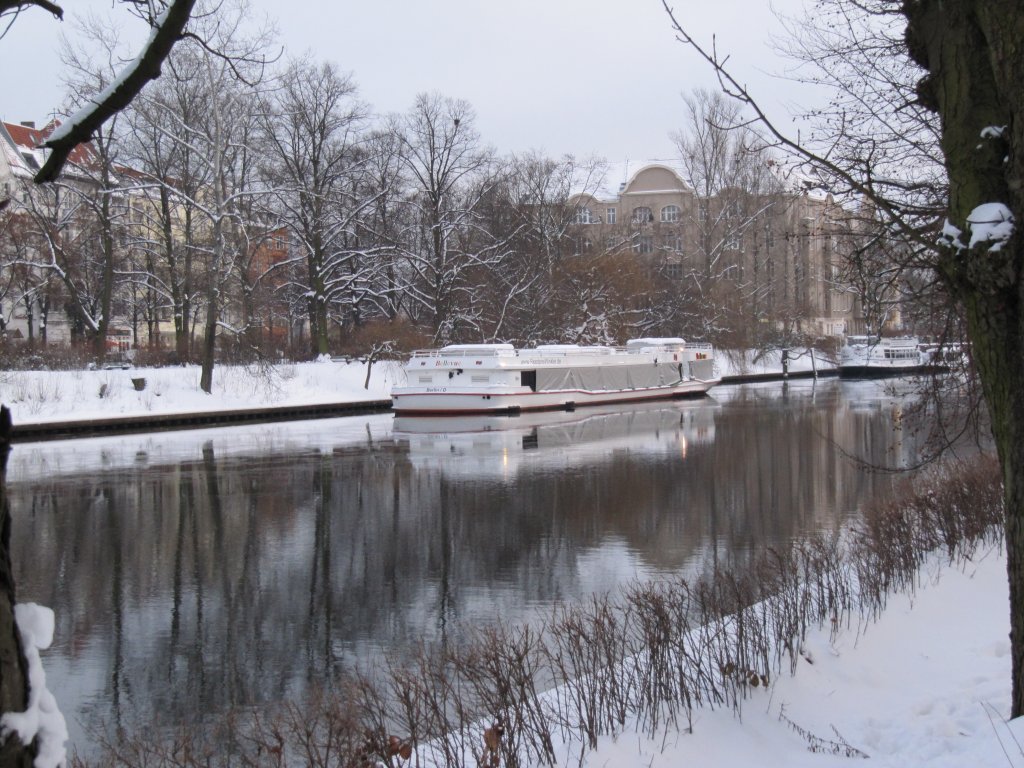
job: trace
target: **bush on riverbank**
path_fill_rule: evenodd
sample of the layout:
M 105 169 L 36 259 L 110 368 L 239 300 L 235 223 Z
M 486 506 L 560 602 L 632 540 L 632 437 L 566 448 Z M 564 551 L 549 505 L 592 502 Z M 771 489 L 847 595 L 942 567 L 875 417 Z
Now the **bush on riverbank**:
M 696 707 L 729 708 L 741 714 L 744 701 L 799 664 L 808 630 L 824 626 L 834 633 L 860 631 L 881 613 L 892 593 L 915 591 L 923 562 L 936 555 L 962 565 L 982 546 L 998 543 L 1002 535 L 1002 498 L 998 469 L 991 459 L 982 460 L 935 469 L 919 478 L 897 502 L 869 509 L 852 529 L 841 535 L 800 541 L 785 550 L 766 550 L 745 570 L 712 569 L 704 579 L 630 585 L 619 599 L 599 595 L 585 604 L 559 607 L 542 628 L 501 626 L 480 628 L 464 647 L 442 651 L 423 648 L 411 661 L 343 679 L 331 691 L 315 690 L 302 702 L 290 702 L 257 714 L 236 713 L 209 729 L 187 728 L 157 741 L 141 735 L 120 740 L 93 763 L 76 759 L 72 765 L 158 766 L 403 765 L 545 765 L 564 761 L 566 744 L 579 755 L 596 745 L 598 737 L 631 729 L 652 735 L 675 728 L 690 729 Z M 849 745 L 808 735 L 818 749 L 848 755 Z M 415 746 L 416 756 L 409 761 L 402 755 Z

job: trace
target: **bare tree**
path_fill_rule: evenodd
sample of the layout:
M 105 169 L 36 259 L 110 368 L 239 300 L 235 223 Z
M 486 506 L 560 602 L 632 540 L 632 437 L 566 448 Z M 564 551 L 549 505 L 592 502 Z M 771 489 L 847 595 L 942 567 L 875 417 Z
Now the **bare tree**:
M 201 57 L 200 73 L 207 90 L 209 112 L 199 124 L 190 126 L 193 138 L 202 148 L 202 162 L 206 164 L 210 195 L 197 203 L 209 225 L 206 241 L 206 282 L 200 388 L 207 393 L 212 391 L 218 332 L 221 324 L 226 288 L 247 242 L 244 230 L 249 223 L 242 215 L 242 201 L 255 193 L 255 162 L 249 140 L 254 134 L 256 98 L 247 84 L 238 80 L 226 62 L 208 54 Z M 241 17 L 239 13 L 228 35 L 238 33 Z M 227 37 L 223 44 L 241 42 Z
M 371 299 L 380 314 L 389 321 L 394 321 L 405 308 L 408 271 L 404 269 L 399 254 L 398 246 L 409 210 L 403 203 L 403 191 L 408 187 L 401 155 L 402 148 L 401 138 L 394 132 L 384 128 L 371 131 L 365 143 L 365 158 L 362 181 L 365 198 L 372 201 L 371 206 L 360 219 L 377 250 L 376 256 L 379 267 L 377 274 L 378 286 Z
M 680 303 L 696 310 L 704 325 L 696 333 L 735 346 L 760 346 L 780 339 L 807 320 L 808 306 L 799 300 L 788 276 L 786 265 L 800 266 L 803 257 L 794 207 L 800 203 L 800 192 L 786 186 L 784 170 L 763 137 L 744 119 L 741 105 L 717 92 L 699 89 L 684 97 L 687 108 L 685 126 L 674 135 L 684 179 L 697 196 L 695 210 L 687 211 L 695 236 Z
M 373 290 L 370 284 L 377 264 L 373 244 L 363 242 L 358 221 L 371 213 L 376 190 L 368 192 L 362 181 L 368 157 L 362 138 L 367 109 L 356 97 L 357 89 L 350 76 L 343 76 L 330 64 L 316 65 L 309 61 L 297 61 L 287 68 L 274 95 L 264 128 L 269 150 L 269 176 L 273 183 L 281 222 L 290 231 L 303 267 L 299 289 L 306 298 L 312 353 L 318 355 L 328 353 L 331 308 L 354 308 L 361 292 Z
M 410 112 L 395 122 L 393 127 L 402 142 L 401 158 L 412 184 L 408 204 L 412 210 L 412 220 L 401 245 L 403 260 L 412 274 L 409 295 L 411 313 L 425 312 L 435 343 L 443 343 L 463 335 L 481 336 L 478 281 L 486 269 L 494 268 L 508 253 L 508 242 L 495 240 L 479 228 L 477 207 L 497 180 L 491 151 L 483 148 L 475 128 L 473 111 L 466 102 L 426 94 L 418 96 Z
M 566 268 L 567 261 L 577 255 L 585 236 L 576 225 L 578 211 L 574 201 L 578 195 L 592 193 L 603 180 L 605 165 L 597 160 L 580 161 L 570 155 L 554 160 L 535 151 L 509 159 L 505 198 L 501 209 L 514 217 L 505 227 L 510 232 L 515 231 L 514 254 L 494 274 L 492 308 L 494 319 L 490 338 L 512 338 L 523 342 L 562 339 L 566 331 L 564 319 L 556 314 L 558 281 Z M 593 244 L 595 252 L 602 246 Z
M 189 126 L 199 124 L 207 109 L 207 97 L 198 56 L 180 56 L 167 63 L 168 75 L 153 85 L 136 101 L 128 115 L 131 125 L 129 163 L 141 173 L 141 192 L 151 200 L 145 211 L 145 227 L 138 244 L 145 254 L 145 268 L 136 273 L 135 280 L 156 296 L 154 311 L 169 308 L 173 320 L 176 360 L 186 363 L 192 359 L 193 328 L 201 305 L 200 250 L 203 216 L 198 204 L 208 180 L 208 166 L 203 162 L 201 148 L 190 139 Z
M 114 310 L 116 283 L 124 279 L 126 231 L 130 210 L 119 167 L 121 120 L 117 113 L 95 129 L 91 141 L 77 150 L 76 169 L 83 178 L 77 183 L 67 184 L 58 179 L 51 183 L 64 189 L 64 195 L 78 200 L 85 215 L 80 223 L 88 235 L 71 256 L 76 259 L 91 260 L 95 266 L 89 270 L 78 269 L 79 278 L 92 274 L 94 285 L 74 284 L 71 270 L 65 259 L 58 273 L 65 285 L 70 299 L 68 310 L 78 318 L 91 342 L 93 359 L 101 364 L 107 353 L 107 336 Z M 86 22 L 83 29 L 85 44 L 75 47 L 65 40 L 62 55 L 65 71 L 65 85 L 75 103 L 90 102 L 116 78 L 120 46 L 116 33 L 100 20 L 95 18 Z M 98 52 L 98 58 L 85 50 L 86 46 Z

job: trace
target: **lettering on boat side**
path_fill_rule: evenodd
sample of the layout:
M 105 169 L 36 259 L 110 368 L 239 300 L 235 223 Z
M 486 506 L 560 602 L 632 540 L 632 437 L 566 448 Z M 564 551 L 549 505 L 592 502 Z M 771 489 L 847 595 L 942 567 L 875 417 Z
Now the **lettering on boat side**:
M 426 390 L 427 393 L 444 393 L 448 390 L 446 387 L 427 387 Z

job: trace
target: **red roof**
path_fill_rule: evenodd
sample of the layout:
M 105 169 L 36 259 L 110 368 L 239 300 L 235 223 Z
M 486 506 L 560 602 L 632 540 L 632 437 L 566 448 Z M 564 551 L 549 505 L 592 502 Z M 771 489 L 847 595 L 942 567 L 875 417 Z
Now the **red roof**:
M 60 121 L 52 120 L 42 128 L 31 128 L 23 125 L 4 122 L 4 126 L 16 144 L 27 149 L 34 149 L 40 146 L 54 129 L 60 125 Z M 79 165 L 87 165 L 93 155 L 90 142 L 85 142 L 76 146 L 69 155 L 69 161 Z

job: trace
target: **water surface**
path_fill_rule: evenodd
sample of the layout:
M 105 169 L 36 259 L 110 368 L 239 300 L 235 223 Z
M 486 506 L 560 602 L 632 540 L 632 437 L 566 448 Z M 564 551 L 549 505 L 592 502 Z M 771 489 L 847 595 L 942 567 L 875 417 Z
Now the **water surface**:
M 720 387 L 698 400 L 509 417 L 397 418 L 387 414 L 302 422 L 16 445 L 7 469 L 18 598 L 54 607 L 58 637 L 45 659 L 49 682 L 68 718 L 74 746 L 88 751 L 93 728 L 141 722 L 165 725 L 225 709 L 299 695 L 310 682 L 327 682 L 349 666 L 426 641 L 455 642 L 470 628 L 496 620 L 535 620 L 555 603 L 613 590 L 631 580 L 698 568 L 709 559 L 741 558 L 755 548 L 842 526 L 863 504 L 891 493 L 896 480 L 889 474 L 866 471 L 846 453 L 892 468 L 912 464 L 918 448 L 902 417 L 907 402 L 883 383 L 830 380 Z

